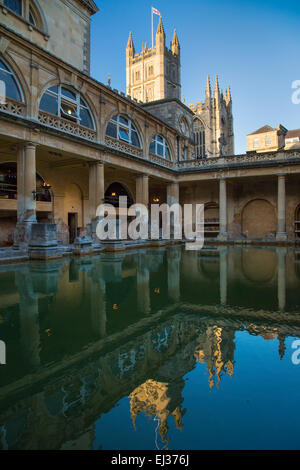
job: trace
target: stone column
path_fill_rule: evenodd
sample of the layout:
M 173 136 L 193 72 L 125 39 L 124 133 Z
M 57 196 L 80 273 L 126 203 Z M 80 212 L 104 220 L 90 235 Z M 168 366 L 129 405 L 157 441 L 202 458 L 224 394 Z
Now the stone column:
M 285 179 L 285 175 L 278 175 L 278 193 L 277 216 L 277 230 L 276 239 L 279 241 L 283 241 L 287 240 L 286 227 L 286 196 Z
M 36 222 L 36 150 L 37 144 L 29 142 L 19 148 L 17 164 L 17 193 L 18 201 L 17 224 L 14 236 L 14 248 L 23 248 L 28 246 L 31 236 L 31 225 Z
M 89 207 L 90 221 L 93 221 L 96 217 L 96 211 L 98 206 L 103 202 L 104 196 L 104 164 L 96 162 L 98 163 L 91 163 L 89 169 Z
M 136 180 L 136 203 L 141 204 L 143 204 L 148 207 L 149 203 L 149 176 L 145 175 L 141 175 L 143 176 L 138 176 Z
M 15 282 L 18 290 L 20 301 L 19 303 L 20 307 L 20 339 L 23 354 L 27 362 L 31 369 L 35 369 L 39 367 L 40 363 L 40 332 L 39 319 L 38 300 L 38 296 L 34 291 L 32 280 L 29 270 L 25 269 L 24 271 L 17 271 L 15 274 Z
M 226 305 L 227 303 L 227 294 L 228 272 L 228 264 L 227 247 L 220 247 L 219 251 L 220 273 L 220 301 L 221 305 Z
M 104 338 L 106 335 L 106 326 L 107 322 L 106 307 L 106 285 L 104 281 L 96 271 L 94 274 L 93 272 L 90 281 L 90 291 L 91 313 L 91 321 L 94 331 L 100 338 Z
M 285 248 L 278 248 L 277 250 L 278 268 L 278 306 L 280 311 L 284 311 L 286 307 L 286 257 L 287 249 Z
M 32 143 L 27 143 L 24 147 L 24 155 L 25 159 L 24 172 L 24 217 L 23 221 L 30 224 L 36 222 L 36 199 L 35 195 L 36 187 L 36 144 Z
M 96 238 L 96 227 L 98 221 L 96 215 L 97 208 L 103 201 L 105 195 L 104 188 L 104 164 L 97 162 L 95 163 L 91 163 L 89 169 L 89 216 L 91 227 L 90 231 L 93 238 Z
M 141 255 L 139 258 L 139 261 L 137 269 L 137 303 L 139 311 L 145 315 L 149 314 L 151 310 L 150 289 L 150 275 L 148 267 L 147 267 L 144 259 L 145 255 Z
M 219 183 L 219 214 L 220 230 L 218 238 L 220 241 L 224 241 L 228 239 L 227 226 L 227 183 L 225 179 L 221 179 Z
M 179 183 L 171 183 L 167 185 L 167 203 L 170 208 L 173 204 L 179 204 Z M 171 212 L 170 223 L 170 227 L 171 239 L 174 235 L 175 229 L 176 220 L 175 222 L 174 214 L 175 213 Z

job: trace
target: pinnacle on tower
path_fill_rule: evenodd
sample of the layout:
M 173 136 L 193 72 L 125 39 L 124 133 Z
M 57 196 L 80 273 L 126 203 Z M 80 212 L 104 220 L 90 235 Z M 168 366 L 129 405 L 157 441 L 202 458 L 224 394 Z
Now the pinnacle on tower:
M 229 85 L 228 88 L 228 100 L 231 101 L 232 100 L 231 95 L 231 89 Z
M 159 22 L 156 34 L 156 43 L 158 39 L 159 40 L 163 39 L 164 42 L 166 37 L 162 21 L 162 17 L 160 15 Z
M 216 75 L 215 80 L 214 96 L 216 98 L 217 96 L 218 98 L 220 93 L 219 88 L 218 75 Z
M 218 75 L 216 75 L 215 81 L 214 96 L 215 102 L 217 106 L 217 108 L 220 104 L 220 92 L 219 88 Z
M 174 54 L 179 55 L 180 51 L 180 47 L 178 38 L 177 33 L 175 28 L 173 38 L 171 45 L 171 50 L 173 53 Z
M 210 99 L 211 97 L 211 88 L 209 75 L 207 75 L 206 86 L 206 98 Z
M 132 33 L 130 31 L 129 36 L 129 37 L 127 45 L 127 51 L 130 55 L 134 56 L 135 54 L 135 50 L 133 41 L 132 37 Z

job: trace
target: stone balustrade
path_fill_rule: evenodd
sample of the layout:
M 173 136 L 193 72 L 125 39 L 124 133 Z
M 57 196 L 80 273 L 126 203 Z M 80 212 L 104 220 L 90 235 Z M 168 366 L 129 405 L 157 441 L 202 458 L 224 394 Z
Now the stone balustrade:
M 92 141 L 97 141 L 97 135 L 96 131 L 85 127 L 78 124 L 43 111 L 39 111 L 38 120 L 43 124 L 57 130 L 65 132 L 72 135 Z
M 0 111 L 3 111 L 8 113 L 22 117 L 26 116 L 25 115 L 26 110 L 26 106 L 24 103 L 8 98 L 6 98 L 6 103 L 4 104 L 0 104 Z

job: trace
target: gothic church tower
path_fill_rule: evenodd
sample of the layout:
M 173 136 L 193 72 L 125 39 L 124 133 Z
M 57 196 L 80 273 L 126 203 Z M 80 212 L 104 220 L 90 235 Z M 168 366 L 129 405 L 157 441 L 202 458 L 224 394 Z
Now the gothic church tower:
M 161 17 L 160 17 L 155 39 L 155 47 L 149 49 L 145 43 L 141 54 L 136 54 L 134 45 L 131 33 L 130 32 L 126 50 L 126 78 L 127 82 L 126 91 L 128 95 L 135 99 L 144 103 L 165 99 L 181 99 L 180 52 L 180 47 L 176 31 L 175 29 L 170 49 L 166 48 L 166 37 Z
M 205 99 L 204 103 L 201 101 L 190 105 L 190 109 L 194 112 L 194 126 L 195 148 L 195 158 L 202 158 L 216 156 L 234 155 L 234 137 L 232 107 L 232 100 L 230 88 L 225 89 L 225 94 L 220 90 L 218 76 L 216 76 L 214 90 L 212 94 L 209 76 L 208 75 L 206 84 Z

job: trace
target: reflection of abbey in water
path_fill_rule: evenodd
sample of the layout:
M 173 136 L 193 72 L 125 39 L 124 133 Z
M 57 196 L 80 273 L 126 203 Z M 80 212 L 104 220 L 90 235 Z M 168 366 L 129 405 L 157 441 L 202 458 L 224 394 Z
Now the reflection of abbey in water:
M 298 254 L 286 249 L 234 249 L 230 257 L 227 248 L 220 248 L 196 256 L 174 247 L 150 251 L 142 250 L 125 255 L 104 255 L 91 259 L 53 262 L 46 265 L 33 263 L 5 268 L 6 273 L 0 275 L 5 294 L 0 296 L 0 337 L 7 342 L 8 365 L 1 369 L 0 408 L 0 440 L 2 448 L 91 448 L 95 440 L 94 422 L 113 408 L 122 397 L 129 396 L 132 422 L 127 425 L 139 427 L 139 416 L 146 413 L 157 424 L 153 444 L 161 448 L 169 444 L 168 429 L 172 422 L 179 430 L 184 427 L 185 410 L 183 400 L 184 376 L 198 364 L 208 370 L 208 389 L 217 391 L 225 377 L 234 377 L 235 361 L 235 332 L 244 330 L 268 340 L 277 339 L 280 358 L 284 355 L 284 341 L 286 336 L 300 336 L 300 318 L 288 304 L 294 305 L 299 291 L 300 275 Z

